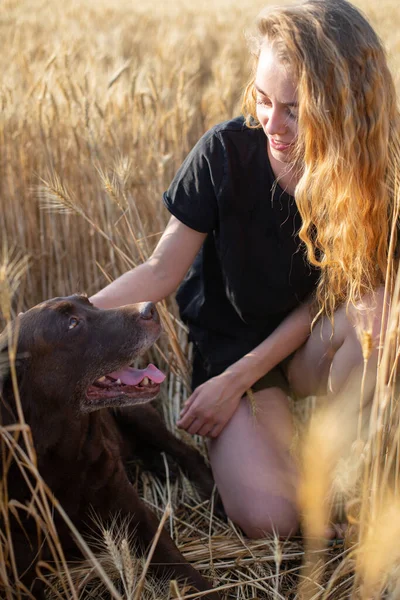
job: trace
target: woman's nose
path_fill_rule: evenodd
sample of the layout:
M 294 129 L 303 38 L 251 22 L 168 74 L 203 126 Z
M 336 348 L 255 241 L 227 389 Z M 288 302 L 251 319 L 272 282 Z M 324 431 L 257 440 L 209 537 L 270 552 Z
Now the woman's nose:
M 282 134 L 286 132 L 287 127 L 286 120 L 286 115 L 282 114 L 282 112 L 277 109 L 271 109 L 266 126 L 267 133 L 270 135 Z

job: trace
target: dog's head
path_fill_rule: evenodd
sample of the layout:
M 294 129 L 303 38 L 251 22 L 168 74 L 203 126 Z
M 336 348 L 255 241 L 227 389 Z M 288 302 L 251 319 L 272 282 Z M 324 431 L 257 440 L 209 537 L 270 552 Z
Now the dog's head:
M 153 344 L 161 332 L 160 320 L 155 306 L 151 303 L 128 305 L 117 309 L 103 310 L 94 307 L 85 296 L 75 295 L 45 301 L 22 314 L 0 334 L 0 378 L 3 385 L 3 398 L 8 396 L 4 392 L 12 390 L 11 370 L 5 366 L 13 340 L 17 340 L 15 365 L 21 396 L 30 397 L 33 402 L 41 402 L 50 409 L 54 403 L 64 403 L 81 412 L 88 412 L 102 408 L 129 405 L 150 401 L 158 394 L 161 382 L 166 378 L 153 364 L 142 370 L 131 368 L 130 364 Z

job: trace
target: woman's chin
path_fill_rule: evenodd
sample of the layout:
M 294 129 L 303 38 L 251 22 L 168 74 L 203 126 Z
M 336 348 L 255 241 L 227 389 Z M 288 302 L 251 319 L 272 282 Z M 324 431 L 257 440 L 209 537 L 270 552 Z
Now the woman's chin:
M 291 149 L 292 151 L 292 147 L 290 146 L 283 150 L 281 150 L 274 148 L 270 143 L 269 145 L 269 149 L 270 157 L 271 157 L 275 160 L 284 163 L 289 163 L 293 161 L 292 154 Z

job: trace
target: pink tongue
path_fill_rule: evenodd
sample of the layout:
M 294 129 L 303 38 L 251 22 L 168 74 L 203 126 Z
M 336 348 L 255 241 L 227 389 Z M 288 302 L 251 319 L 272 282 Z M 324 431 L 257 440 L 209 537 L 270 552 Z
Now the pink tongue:
M 123 384 L 128 385 L 138 385 L 146 376 L 155 383 L 159 384 L 163 382 L 166 377 L 159 369 L 152 364 L 149 364 L 146 369 L 135 369 L 131 367 L 128 367 L 116 372 L 109 373 L 108 376 L 116 379 L 120 379 Z

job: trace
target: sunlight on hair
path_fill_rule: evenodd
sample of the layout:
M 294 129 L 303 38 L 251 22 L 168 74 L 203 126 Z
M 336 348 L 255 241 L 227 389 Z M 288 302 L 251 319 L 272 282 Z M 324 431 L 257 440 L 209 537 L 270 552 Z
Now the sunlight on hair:
M 308 260 L 322 270 L 317 290 L 317 315 L 326 314 L 330 317 L 341 302 L 356 304 L 363 296 L 384 282 L 387 268 L 390 229 L 389 222 L 396 200 L 389 183 L 393 166 L 399 164 L 398 135 L 400 120 L 393 77 L 388 69 L 385 50 L 379 38 L 361 11 L 345 0 L 326 1 L 306 0 L 300 7 L 288 5 L 268 7 L 260 13 L 255 30 L 250 36 L 250 47 L 256 59 L 266 41 L 276 47 L 284 62 L 289 64 L 298 83 L 299 113 L 299 134 L 294 168 L 301 176 L 294 195 L 303 222 L 299 234 L 306 247 Z M 256 114 L 254 72 L 246 90 L 242 107 L 248 125 L 259 126 Z M 329 94 L 325 93 L 328 78 Z

